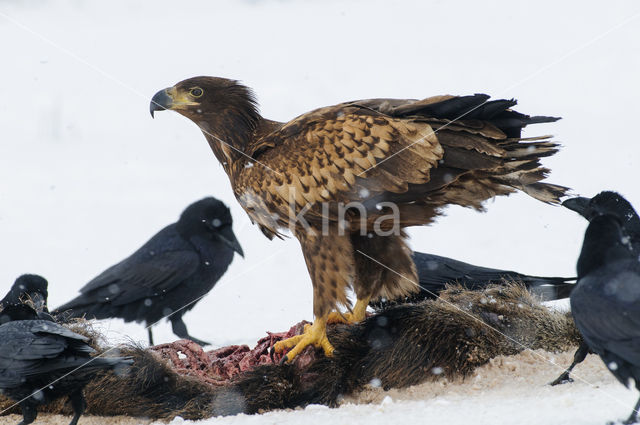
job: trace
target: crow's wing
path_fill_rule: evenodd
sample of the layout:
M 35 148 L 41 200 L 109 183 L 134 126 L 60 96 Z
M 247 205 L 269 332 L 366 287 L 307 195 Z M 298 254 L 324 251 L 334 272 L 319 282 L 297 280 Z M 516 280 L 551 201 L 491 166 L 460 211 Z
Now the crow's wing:
M 416 265 L 419 277 L 419 283 L 424 290 L 433 292 L 435 296 L 444 289 L 446 284 L 459 283 L 470 289 L 481 289 L 492 283 L 500 283 L 504 280 L 523 282 L 526 286 L 549 285 L 561 285 L 576 279 L 571 278 L 531 276 L 508 270 L 504 270 L 478 266 L 449 258 L 426 253 L 414 252 L 413 259 Z
M 196 272 L 200 264 L 200 257 L 196 252 L 188 250 L 177 250 L 159 253 L 145 258 L 137 256 L 130 257 L 108 269 L 91 281 L 80 290 L 81 295 L 75 299 L 56 310 L 61 311 L 98 303 L 109 303 L 115 306 L 123 305 L 167 292 L 177 286 Z
M 51 322 L 38 320 L 30 321 L 14 321 L 0 326 L 0 338 L 2 342 L 0 346 L 0 389 L 13 388 L 22 384 L 25 378 L 64 369 L 71 369 L 83 365 L 94 350 L 84 342 L 87 338 L 77 334 L 61 326 Z
M 25 326 L 27 326 L 30 332 L 38 334 L 48 334 L 61 336 L 67 339 L 85 342 L 89 340 L 89 338 L 74 332 L 69 329 L 49 320 L 30 320 L 28 321 L 24 321 Z M 9 322 L 12 323 L 20 323 L 18 322 Z
M 53 322 L 42 320 L 11 321 L 0 327 L 1 342 L 0 347 L 0 358 L 5 359 L 13 358 L 22 359 L 34 359 L 54 357 L 71 346 L 75 349 L 78 345 L 81 352 L 90 353 L 94 351 L 91 347 L 84 343 L 89 339 Z
M 599 354 L 606 352 L 612 352 L 627 361 L 635 365 L 640 365 L 640 264 L 634 260 L 626 260 L 616 262 L 601 268 L 579 280 L 578 286 L 571 295 L 571 307 L 576 325 L 591 348 Z
M 3 343 L 0 346 L 0 359 L 5 360 L 34 360 L 55 357 L 64 351 L 68 346 L 64 338 L 56 335 L 37 335 L 27 331 L 22 332 L 2 332 Z

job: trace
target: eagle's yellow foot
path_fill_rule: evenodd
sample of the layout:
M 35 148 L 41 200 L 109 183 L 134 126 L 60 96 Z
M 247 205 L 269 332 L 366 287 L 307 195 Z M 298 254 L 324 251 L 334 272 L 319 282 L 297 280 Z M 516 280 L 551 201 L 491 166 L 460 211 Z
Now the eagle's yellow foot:
M 332 356 L 334 349 L 327 337 L 326 332 L 326 317 L 322 318 L 317 318 L 312 325 L 305 325 L 303 334 L 299 335 L 277 342 L 274 346 L 275 352 L 282 353 L 285 349 L 292 348 L 283 358 L 282 362 L 290 362 L 303 350 L 309 345 L 322 348 L 326 356 Z
M 333 312 L 328 315 L 327 323 L 331 324 L 338 323 L 353 324 L 362 321 L 366 316 L 366 309 L 368 305 L 370 298 L 364 299 L 358 299 L 352 311 L 347 313 Z

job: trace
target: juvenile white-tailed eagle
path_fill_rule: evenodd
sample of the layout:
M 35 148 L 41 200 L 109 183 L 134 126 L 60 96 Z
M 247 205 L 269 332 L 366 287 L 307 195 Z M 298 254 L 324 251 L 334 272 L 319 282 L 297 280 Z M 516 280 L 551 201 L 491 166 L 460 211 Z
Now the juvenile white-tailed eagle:
M 540 158 L 554 154 L 558 147 L 546 137 L 521 139 L 521 129 L 529 124 L 556 121 L 553 117 L 531 117 L 512 110 L 515 100 L 488 100 L 489 96 L 481 94 L 466 96 L 438 96 L 420 100 L 378 99 L 353 101 L 314 110 L 285 123 L 271 121 L 260 116 L 252 90 L 233 80 L 210 77 L 194 77 L 158 92 L 151 101 L 150 112 L 168 109 L 181 113 L 198 125 L 228 175 L 236 197 L 251 218 L 270 239 L 279 234 L 280 229 L 290 228 L 300 243 L 312 281 L 315 322 L 301 335 L 279 343 L 274 348 L 280 352 L 292 347 L 286 356 L 290 360 L 309 344 L 321 347 L 328 356 L 334 351 L 326 335 L 326 322 L 362 320 L 370 299 L 380 297 L 391 299 L 417 291 L 416 271 L 402 227 L 430 224 L 447 204 L 455 204 L 480 210 L 484 200 L 520 190 L 543 202 L 556 204 L 566 191 L 565 187 L 542 183 L 548 170 L 540 166 Z M 346 289 L 352 287 L 358 299 L 351 311 L 343 315 L 332 311 L 340 304 L 347 305 Z

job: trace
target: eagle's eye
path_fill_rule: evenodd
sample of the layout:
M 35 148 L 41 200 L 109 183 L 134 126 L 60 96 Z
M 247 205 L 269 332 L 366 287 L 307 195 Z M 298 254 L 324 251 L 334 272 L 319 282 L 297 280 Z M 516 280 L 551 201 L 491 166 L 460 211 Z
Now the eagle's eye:
M 200 97 L 203 95 L 203 91 L 201 88 L 197 87 L 190 90 L 191 97 L 192 96 L 196 98 Z

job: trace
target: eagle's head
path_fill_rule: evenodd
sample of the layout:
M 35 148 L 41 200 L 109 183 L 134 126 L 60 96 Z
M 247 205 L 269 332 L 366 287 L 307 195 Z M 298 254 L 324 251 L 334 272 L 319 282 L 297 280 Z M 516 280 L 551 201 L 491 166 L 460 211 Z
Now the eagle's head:
M 227 113 L 231 110 L 245 111 L 249 113 L 257 113 L 255 99 L 251 90 L 237 81 L 223 78 L 201 76 L 187 79 L 180 82 L 171 87 L 161 90 L 154 95 L 150 104 L 150 112 L 153 118 L 155 111 L 171 109 L 195 121 L 199 119 L 204 115 Z
M 180 82 L 171 87 L 158 91 L 153 97 L 150 103 L 150 112 L 153 118 L 155 111 L 168 110 L 173 110 L 190 119 L 201 129 L 218 158 L 224 165 L 237 156 L 233 151 L 243 151 L 248 141 L 261 121 L 255 98 L 251 89 L 241 84 L 237 81 L 223 78 L 201 76 L 187 79 Z

